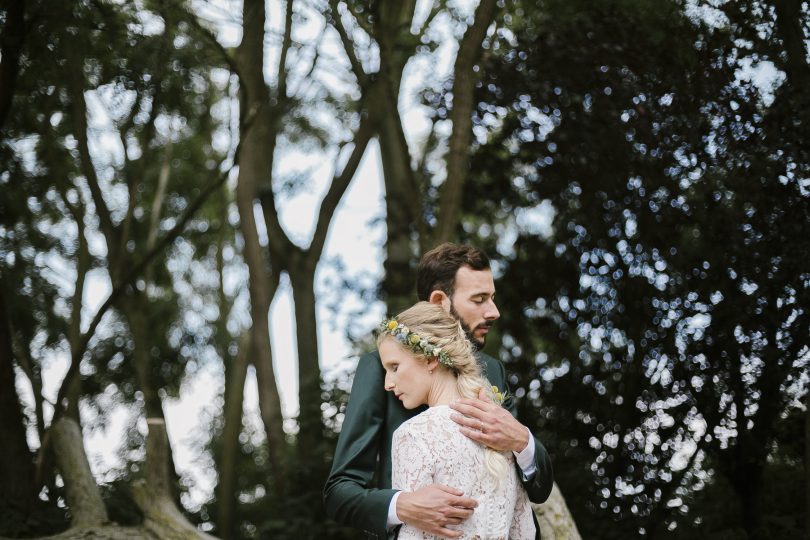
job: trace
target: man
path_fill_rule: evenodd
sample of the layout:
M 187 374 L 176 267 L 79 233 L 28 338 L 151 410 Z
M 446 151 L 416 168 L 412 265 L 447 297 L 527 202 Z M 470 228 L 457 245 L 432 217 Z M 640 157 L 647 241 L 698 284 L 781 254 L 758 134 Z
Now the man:
M 391 489 L 391 442 L 393 433 L 400 424 L 425 409 L 406 410 L 393 394 L 384 390 L 384 373 L 378 353 L 374 351 L 363 356 L 359 361 L 342 429 L 338 441 L 331 472 L 324 489 L 324 497 L 327 513 L 336 521 L 363 529 L 373 538 L 395 537 L 399 524 L 406 523 L 434 535 L 455 538 L 461 534 L 450 528 L 471 516 L 477 503 L 452 486 L 430 485 L 411 492 L 401 492 Z M 425 254 L 420 262 L 417 274 L 417 299 L 440 305 L 459 320 L 473 343 L 480 350 L 493 323 L 500 315 L 494 302 L 495 288 L 489 261 L 484 253 L 473 247 L 445 243 Z M 514 403 L 509 411 L 484 399 L 483 392 L 479 400 L 462 399 L 452 406 L 458 412 L 453 418 L 466 436 L 499 451 L 512 451 L 515 456 L 519 475 L 532 502 L 539 503 L 548 499 L 553 481 L 550 459 L 544 447 L 514 416 Z M 489 381 L 502 392 L 507 386 L 505 367 L 498 360 L 479 352 L 479 360 Z

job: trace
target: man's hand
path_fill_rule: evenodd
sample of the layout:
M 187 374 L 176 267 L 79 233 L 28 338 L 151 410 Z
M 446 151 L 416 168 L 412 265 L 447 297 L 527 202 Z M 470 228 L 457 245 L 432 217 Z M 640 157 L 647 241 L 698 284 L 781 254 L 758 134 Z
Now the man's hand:
M 529 432 L 526 427 L 519 422 L 505 409 L 499 405 L 494 404 L 487 396 L 485 390 L 481 388 L 478 399 L 461 398 L 449 406 L 459 414 L 450 415 L 452 419 L 461 426 L 460 430 L 462 434 L 497 451 L 511 451 L 519 453 L 525 449 L 529 442 Z
M 453 488 L 437 484 L 433 484 L 418 489 L 412 492 L 401 492 L 396 501 L 396 513 L 400 520 L 409 525 L 431 534 L 449 538 L 458 538 L 462 533 L 447 527 L 457 525 L 470 517 L 478 503 L 473 499 L 464 496 L 462 492 Z

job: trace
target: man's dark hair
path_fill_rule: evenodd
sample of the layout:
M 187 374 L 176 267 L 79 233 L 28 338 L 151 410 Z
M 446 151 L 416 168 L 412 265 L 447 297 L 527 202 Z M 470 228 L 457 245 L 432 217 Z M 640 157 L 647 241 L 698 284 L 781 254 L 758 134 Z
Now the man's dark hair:
M 420 260 L 417 272 L 417 296 L 419 301 L 429 301 L 430 294 L 435 290 L 440 290 L 449 296 L 453 295 L 455 284 L 455 277 L 459 268 L 465 266 L 477 271 L 490 269 L 490 261 L 486 254 L 479 249 L 468 245 L 460 245 L 446 242 L 425 253 Z

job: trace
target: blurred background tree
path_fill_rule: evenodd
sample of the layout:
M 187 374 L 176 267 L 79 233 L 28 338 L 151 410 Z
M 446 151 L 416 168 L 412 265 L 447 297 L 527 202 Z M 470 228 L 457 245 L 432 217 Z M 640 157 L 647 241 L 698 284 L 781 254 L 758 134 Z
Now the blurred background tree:
M 570 489 L 569 502 L 585 537 L 616 538 L 638 535 L 700 537 L 799 537 L 802 525 L 803 497 L 784 497 L 807 488 L 802 473 L 778 485 L 767 480 L 788 463 L 799 469 L 802 455 L 779 443 L 780 426 L 794 423 L 807 382 L 808 266 L 807 93 L 798 90 L 807 65 L 804 45 L 790 53 L 790 35 L 807 30 L 807 9 L 780 18 L 780 6 L 763 3 L 689 4 L 623 1 L 592 3 L 552 2 L 518 4 L 485 66 L 476 122 L 483 136 L 472 163 L 480 174 L 465 204 L 473 216 L 465 224 L 471 238 L 501 255 L 503 313 L 501 326 L 506 357 L 520 358 L 513 367 L 525 411 L 550 438 L 559 482 Z M 777 508 L 765 503 L 775 497 L 786 504 Z M 725 501 L 721 506 L 700 507 L 712 499 Z M 496 218 L 480 224 L 481 214 Z
M 808 221 L 810 5 L 793 0 L 727 2 L 630 0 L 449 3 L 359 1 L 285 2 L 81 1 L 57 5 L 9 0 L 0 7 L 0 433 L 0 535 L 28 538 L 95 524 L 110 537 L 142 536 L 153 523 L 139 483 L 156 469 L 146 458 L 147 418 L 163 418 L 166 407 L 210 375 L 216 380 L 198 411 L 194 466 L 214 488 L 176 471 L 177 448 L 168 449 L 169 492 L 146 485 L 186 513 L 171 522 L 192 537 L 209 532 L 223 538 L 355 538 L 357 533 L 326 520 L 319 501 L 351 383 L 351 370 L 326 378 L 330 354 L 319 342 L 327 325 L 318 309 L 327 303 L 356 354 L 369 349 L 370 316 L 413 303 L 413 273 L 419 254 L 442 240 L 473 241 L 493 254 L 502 319 L 487 347 L 506 361 L 524 421 L 536 428 L 553 455 L 558 483 L 584 537 L 798 538 L 810 528 L 808 452 Z M 353 277 L 326 255 L 340 206 L 368 194 L 348 190 L 368 160 L 386 193 L 366 237 L 381 238 L 375 276 Z M 79 477 L 52 448 L 73 448 L 86 464 L 88 440 L 124 420 L 130 426 L 117 441 L 119 464 L 93 464 L 95 497 L 79 498 L 71 488 Z M 280 357 L 272 346 L 271 306 L 286 287 L 294 304 L 294 358 Z M 307 191 L 320 194 L 306 234 L 293 227 L 286 208 Z M 279 386 L 289 385 L 299 410 L 285 415 Z M 281 363 L 297 366 L 293 384 L 279 377 Z M 258 411 L 246 406 L 250 381 L 256 381 Z M 85 444 L 56 424 L 81 426 Z

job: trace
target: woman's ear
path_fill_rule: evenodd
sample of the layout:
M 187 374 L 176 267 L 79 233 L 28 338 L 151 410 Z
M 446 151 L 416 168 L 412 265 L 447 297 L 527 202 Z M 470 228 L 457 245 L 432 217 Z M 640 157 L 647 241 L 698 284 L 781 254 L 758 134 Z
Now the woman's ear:
M 427 367 L 428 371 L 432 374 L 438 367 L 439 362 L 437 358 L 435 357 L 428 357 L 427 360 Z
M 451 301 L 447 294 L 443 291 L 439 290 L 433 290 L 428 299 L 429 303 L 440 305 L 443 309 L 449 313 L 451 308 Z

